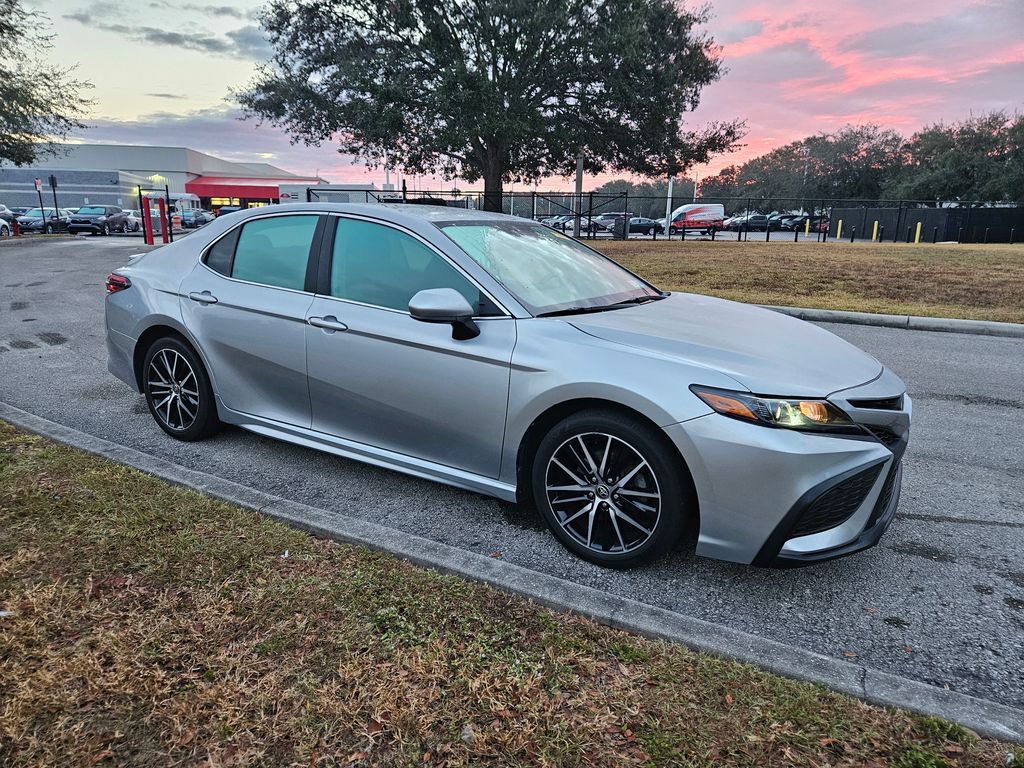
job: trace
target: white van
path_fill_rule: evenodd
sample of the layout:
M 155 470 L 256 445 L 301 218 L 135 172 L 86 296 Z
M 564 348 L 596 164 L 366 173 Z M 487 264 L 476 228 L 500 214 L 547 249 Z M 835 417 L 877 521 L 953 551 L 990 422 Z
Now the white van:
M 671 223 L 672 233 L 678 233 L 686 229 L 701 230 L 705 232 L 722 229 L 725 217 L 724 204 L 715 204 L 692 203 L 680 206 L 672 212 Z

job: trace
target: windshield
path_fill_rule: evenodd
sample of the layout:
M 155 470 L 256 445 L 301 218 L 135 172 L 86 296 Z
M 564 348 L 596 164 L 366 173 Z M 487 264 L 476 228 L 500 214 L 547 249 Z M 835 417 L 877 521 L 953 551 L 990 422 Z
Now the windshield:
M 105 214 L 105 208 L 98 206 L 85 206 L 77 209 L 77 213 L 85 215 L 101 214 Z
M 512 294 L 535 316 L 569 309 L 602 307 L 636 299 L 661 296 L 658 291 L 614 262 L 569 237 L 549 228 L 526 223 L 486 222 L 440 224 L 441 230 Z
M 23 214 L 23 216 L 28 217 L 35 217 L 39 218 L 43 215 L 39 207 L 35 207 L 30 209 Z M 47 216 L 54 216 L 54 208 L 46 208 L 45 210 Z

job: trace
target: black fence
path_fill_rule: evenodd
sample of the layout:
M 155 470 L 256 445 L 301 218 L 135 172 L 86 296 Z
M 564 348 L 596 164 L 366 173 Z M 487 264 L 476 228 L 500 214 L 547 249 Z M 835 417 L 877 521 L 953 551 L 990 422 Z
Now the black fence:
M 1024 204 L 986 201 L 893 201 L 790 198 L 697 197 L 678 195 L 658 197 L 619 194 L 524 191 L 502 193 L 499 203 L 503 213 L 544 222 L 564 232 L 588 239 L 639 237 L 682 239 L 700 239 L 824 241 L 831 239 L 890 242 L 949 242 L 974 243 L 1019 242 L 1024 236 Z M 407 202 L 473 209 L 485 209 L 485 193 L 453 191 L 360 192 L 366 202 Z M 666 228 L 666 219 L 688 204 L 721 206 L 722 219 L 711 227 L 698 223 Z

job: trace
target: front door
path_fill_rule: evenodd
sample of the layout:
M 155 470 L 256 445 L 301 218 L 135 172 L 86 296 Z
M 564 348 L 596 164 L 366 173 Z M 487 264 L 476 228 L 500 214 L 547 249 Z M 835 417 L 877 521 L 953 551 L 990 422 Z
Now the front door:
M 328 291 L 316 297 L 309 309 L 306 336 L 307 365 L 313 429 L 344 438 L 492 478 L 498 476 L 508 396 L 510 362 L 516 334 L 515 320 L 502 313 L 467 277 L 427 244 L 407 232 L 384 224 L 353 218 L 339 218 L 334 240 Z M 479 312 L 480 336 L 464 341 L 453 339 L 451 325 L 418 322 L 408 314 L 408 301 L 421 289 L 449 287 L 460 291 Z
M 260 217 L 249 221 L 216 242 L 182 284 L 180 301 L 184 325 L 193 333 L 206 357 L 217 394 L 224 405 L 235 411 L 307 428 L 311 421 L 309 396 L 306 381 L 305 322 L 314 294 L 306 289 L 308 265 L 320 216 L 311 214 Z

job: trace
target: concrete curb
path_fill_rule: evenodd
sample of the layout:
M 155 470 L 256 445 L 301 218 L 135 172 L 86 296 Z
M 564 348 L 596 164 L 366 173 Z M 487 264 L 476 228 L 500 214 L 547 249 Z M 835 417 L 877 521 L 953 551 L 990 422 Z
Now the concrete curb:
M 854 324 L 881 327 L 994 336 L 1016 338 L 1024 338 L 1024 324 L 974 320 L 897 315 L 766 305 L 758 306 L 809 321 Z
M 958 722 L 983 736 L 1024 743 L 1024 710 L 944 689 L 878 671 L 617 596 L 485 556 L 463 550 L 372 523 L 290 501 L 227 480 L 181 466 L 50 421 L 0 402 L 0 418 L 21 428 L 132 467 L 165 480 L 256 511 L 317 536 L 385 551 L 421 566 L 475 580 L 530 599 L 554 609 L 576 613 L 611 626 L 686 645 L 695 650 L 742 661 L 787 677 L 821 684 L 831 689 L 881 705 L 897 707 Z

